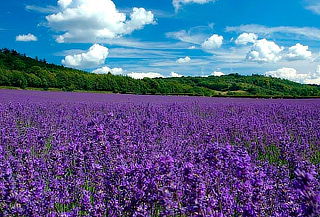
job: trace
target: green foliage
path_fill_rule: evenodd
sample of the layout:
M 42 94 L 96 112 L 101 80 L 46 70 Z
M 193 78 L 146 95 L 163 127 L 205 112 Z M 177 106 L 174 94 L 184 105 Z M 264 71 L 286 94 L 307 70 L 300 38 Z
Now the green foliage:
M 287 164 L 287 162 L 281 158 L 281 150 L 275 145 L 268 145 L 270 146 L 266 146 L 264 151 L 262 152 L 260 152 L 258 159 L 260 160 L 264 160 L 270 162 L 268 163 L 279 165 L 283 165 Z
M 312 144 L 311 142 L 310 147 L 311 152 L 310 158 L 310 162 L 314 164 L 315 165 L 320 165 L 320 152 L 319 145 L 315 144 Z
M 316 164 L 314 165 L 320 164 L 320 151 L 316 151 L 311 157 L 310 161 L 314 164 Z
M 93 74 L 78 70 L 52 64 L 48 64 L 45 60 L 34 59 L 18 53 L 15 50 L 3 49 L 0 52 L 0 86 L 7 86 L 23 88 L 41 88 L 45 90 L 52 88 L 56 88 L 66 91 L 104 91 L 116 93 L 151 94 L 180 95 L 209 96 L 225 96 L 260 97 L 320 97 L 320 86 L 314 85 L 305 85 L 286 80 L 258 75 L 246 76 L 242 76 L 238 74 L 234 74 L 218 77 L 213 76 L 205 77 L 158 78 L 154 79 L 146 78 L 138 80 L 125 76 L 117 76 L 110 74 Z
M 202 87 L 206 88 L 206 89 L 218 91 L 222 96 L 227 95 L 233 96 L 262 97 L 311 97 L 320 96 L 320 86 L 316 85 L 308 85 L 296 83 L 291 81 L 277 78 L 273 78 L 260 75 L 244 76 L 237 74 L 232 74 L 224 76 L 218 77 L 214 76 L 210 76 L 206 78 L 200 77 L 167 78 L 164 80 L 168 80 L 188 85 Z
M 71 85 L 62 88 L 62 90 L 67 92 L 71 92 L 75 90 L 76 90 L 76 86 L 73 84 L 69 84 Z

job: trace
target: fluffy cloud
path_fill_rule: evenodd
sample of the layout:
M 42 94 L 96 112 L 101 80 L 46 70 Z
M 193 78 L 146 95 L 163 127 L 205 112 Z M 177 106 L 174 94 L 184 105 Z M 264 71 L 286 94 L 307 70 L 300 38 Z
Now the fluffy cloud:
M 170 77 L 183 77 L 183 75 L 173 72 L 171 72 L 170 75 Z
M 97 74 L 105 74 L 110 73 L 114 75 L 122 75 L 124 72 L 125 71 L 121 68 L 110 68 L 106 66 L 99 68 L 93 71 L 92 72 L 92 73 Z
M 285 50 L 284 49 L 284 48 L 279 46 L 274 42 L 264 39 L 255 42 L 251 49 L 252 50 L 248 53 L 246 58 L 250 61 L 263 63 L 264 62 L 276 62 L 282 60 L 294 61 L 299 60 L 306 60 L 311 58 L 312 56 L 312 52 L 308 50 L 310 48 L 307 46 L 305 46 L 299 43 Z
M 146 25 L 155 23 L 154 16 L 151 11 L 147 11 L 143 8 L 133 8 L 128 21 L 126 15 L 126 14 L 119 12 L 112 0 L 58 0 L 59 12 L 46 16 L 48 22 L 48 26 L 59 32 L 63 32 L 63 34 L 58 36 L 56 41 L 60 43 L 69 42 L 96 42 L 100 40 L 111 39 L 119 37 L 126 34 L 129 34 L 136 30 L 141 29 Z
M 220 77 L 221 76 L 225 75 L 223 72 L 215 71 L 211 74 L 214 76 Z
M 291 68 L 282 68 L 275 71 L 269 71 L 265 73 L 268 76 L 276 77 L 290 80 L 296 82 L 310 84 L 316 84 L 320 85 L 320 66 L 318 66 L 316 71 L 312 73 L 301 73 L 296 70 L 297 69 Z
M 73 67 L 82 69 L 85 68 L 93 68 L 105 63 L 105 61 L 109 53 L 108 48 L 105 47 L 98 44 L 94 44 L 94 45 L 90 47 L 88 51 L 83 53 L 73 55 L 69 55 L 65 57 L 62 61 L 62 64 L 69 67 Z
M 16 36 L 16 41 L 28 42 L 31 41 L 36 41 L 38 40 L 36 36 L 30 33 L 26 35 L 20 35 Z
M 269 41 L 265 39 L 263 39 L 255 42 L 251 49 L 252 50 L 248 53 L 246 58 L 250 61 L 263 63 L 264 62 L 276 62 L 280 60 L 282 58 L 281 53 L 283 50 L 283 48 L 278 46 L 275 42 Z
M 288 53 L 285 55 L 286 59 L 291 60 L 303 60 L 310 59 L 312 56 L 312 52 L 308 50 L 309 48 L 308 46 L 300 45 L 302 44 L 298 43 L 296 45 L 291 47 L 288 49 Z
M 144 26 L 150 24 L 155 23 L 154 16 L 152 12 L 151 11 L 147 11 L 143 8 L 133 8 L 133 12 L 130 15 L 130 20 L 125 23 L 125 34 L 128 34 L 136 30 L 142 29 Z
M 133 72 L 129 73 L 126 75 L 135 79 L 151 78 L 163 78 L 164 76 L 158 73 L 150 72 L 144 73 Z
M 105 66 L 92 71 L 92 73 L 99 74 L 105 74 L 110 73 L 114 75 L 126 75 L 130 77 L 135 79 L 152 78 L 164 78 L 165 76 L 161 75 L 163 74 L 152 72 L 129 72 L 131 73 L 126 72 L 121 68 L 110 68 L 107 66 Z M 171 73 L 171 77 L 179 77 L 183 76 L 173 72 Z
M 302 83 L 305 78 L 306 78 L 307 74 L 298 74 L 297 70 L 293 68 L 280 68 L 280 69 L 273 71 L 269 71 L 265 73 L 268 76 L 280 78 L 282 78 Z
M 242 33 L 242 34 L 238 36 L 239 37 L 235 40 L 235 44 L 240 45 L 246 45 L 250 43 L 255 43 L 257 41 L 258 37 L 256 34 L 252 33 Z
M 213 35 L 205 41 L 202 43 L 202 47 L 205 49 L 209 49 L 207 50 L 219 48 L 222 46 L 223 40 L 223 36 L 220 36 L 216 34 Z
M 187 56 L 183 58 L 179 58 L 176 62 L 180 64 L 189 63 L 191 60 L 192 59 L 188 56 Z
M 62 7 L 63 8 L 67 8 L 72 2 L 72 0 L 58 0 L 58 5 Z
M 194 3 L 203 4 L 210 2 L 214 2 L 217 0 L 173 0 L 172 2 L 174 7 L 176 11 L 179 10 L 180 7 L 184 4 Z

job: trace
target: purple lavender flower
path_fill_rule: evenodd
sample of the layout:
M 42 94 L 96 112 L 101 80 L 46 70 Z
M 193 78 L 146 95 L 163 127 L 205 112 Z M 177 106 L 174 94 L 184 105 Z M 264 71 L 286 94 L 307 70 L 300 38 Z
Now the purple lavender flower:
M 320 148 L 320 100 L 269 100 L 148 96 L 110 95 L 78 93 L 64 93 L 0 90 L 0 216 L 166 216 L 278 216 L 320 216 L 320 183 L 318 155 Z

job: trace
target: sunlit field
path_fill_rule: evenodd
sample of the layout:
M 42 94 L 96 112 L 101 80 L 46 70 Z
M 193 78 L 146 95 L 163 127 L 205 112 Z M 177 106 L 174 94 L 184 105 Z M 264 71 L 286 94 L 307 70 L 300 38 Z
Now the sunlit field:
M 0 216 L 319 216 L 320 166 L 320 100 L 280 100 L 185 97 L 144 96 L 101 94 L 0 90 Z

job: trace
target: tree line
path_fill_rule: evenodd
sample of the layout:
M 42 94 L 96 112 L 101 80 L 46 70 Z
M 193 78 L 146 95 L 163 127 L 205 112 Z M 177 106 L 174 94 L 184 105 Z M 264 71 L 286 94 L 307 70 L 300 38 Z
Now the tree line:
M 320 96 L 320 87 L 316 85 L 305 85 L 282 79 L 267 77 L 261 75 L 243 76 L 238 74 L 234 74 L 218 77 L 213 76 L 205 77 L 158 78 L 153 79 L 147 78 L 139 80 L 126 76 L 107 74 L 95 74 L 62 66 L 47 63 L 46 59 L 31 58 L 14 50 L 4 49 L 0 49 L 0 86 L 9 86 L 21 88 L 41 88 L 45 90 L 52 88 L 57 88 L 66 91 L 72 91 L 76 90 L 85 91 L 106 91 L 116 93 L 148 94 L 179 95 L 216 96 L 241 96 L 264 97 L 270 97 L 274 96 L 281 97 L 309 97 Z

